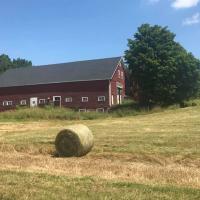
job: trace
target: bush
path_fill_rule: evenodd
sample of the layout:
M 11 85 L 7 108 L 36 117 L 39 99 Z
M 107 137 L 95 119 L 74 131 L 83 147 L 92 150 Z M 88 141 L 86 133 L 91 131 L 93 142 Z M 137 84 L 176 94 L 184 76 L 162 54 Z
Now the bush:
M 192 99 L 190 100 L 181 102 L 180 105 L 181 108 L 189 107 L 196 106 L 200 106 L 200 99 Z

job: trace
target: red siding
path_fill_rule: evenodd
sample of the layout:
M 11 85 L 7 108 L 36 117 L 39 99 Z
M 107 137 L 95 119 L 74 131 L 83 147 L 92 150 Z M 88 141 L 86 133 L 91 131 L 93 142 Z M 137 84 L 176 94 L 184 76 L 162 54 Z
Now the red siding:
M 114 99 L 112 100 L 114 100 L 114 104 L 112 105 L 116 105 L 117 103 L 117 83 L 119 83 L 123 86 L 122 93 L 122 99 L 124 98 L 125 94 L 125 71 L 123 67 L 123 64 L 119 64 L 118 67 L 117 67 L 115 72 L 111 81 L 111 99 L 113 94 Z M 120 72 L 120 78 L 118 75 L 118 69 Z M 121 76 L 121 72 L 123 72 L 123 79 Z
M 20 104 L 20 100 L 26 99 L 29 106 L 31 96 L 32 97 L 38 97 L 38 99 L 45 99 L 49 98 L 53 101 L 53 96 L 61 96 L 62 100 L 62 106 L 73 108 L 94 109 L 98 108 L 102 108 L 106 109 L 109 108 L 109 95 L 108 91 L 109 85 L 109 81 L 105 80 L 99 81 L 87 81 L 83 82 L 65 83 L 54 84 L 42 85 L 28 86 L 18 87 L 4 88 L 0 88 L 0 111 L 11 108 L 8 106 L 4 106 L 2 105 L 5 100 L 13 101 L 13 106 L 10 107 L 12 108 Z M 105 96 L 106 99 L 105 102 L 98 102 L 98 96 Z M 66 97 L 72 97 L 72 103 L 66 103 L 65 100 Z M 86 97 L 90 98 L 88 102 L 81 102 L 81 97 Z

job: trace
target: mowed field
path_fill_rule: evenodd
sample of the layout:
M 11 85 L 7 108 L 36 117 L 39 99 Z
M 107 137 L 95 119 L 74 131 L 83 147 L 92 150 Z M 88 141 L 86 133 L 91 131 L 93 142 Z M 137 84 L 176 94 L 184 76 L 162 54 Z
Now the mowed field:
M 0 200 L 23 200 L 27 199 L 31 200 L 76 199 L 143 199 L 163 199 L 176 199 L 185 200 L 200 199 L 200 106 L 181 109 L 168 110 L 155 113 L 122 118 L 111 118 L 86 121 L 50 121 L 0 122 Z M 54 140 L 57 133 L 66 126 L 75 123 L 85 124 L 93 131 L 95 139 L 95 145 L 91 153 L 84 157 L 80 158 L 59 158 L 55 157 Z

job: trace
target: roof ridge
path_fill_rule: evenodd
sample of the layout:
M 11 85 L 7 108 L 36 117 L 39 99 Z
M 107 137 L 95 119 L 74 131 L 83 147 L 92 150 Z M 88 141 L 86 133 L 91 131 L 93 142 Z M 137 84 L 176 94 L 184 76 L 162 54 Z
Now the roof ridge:
M 39 65 L 34 65 L 31 67 L 44 67 L 56 65 L 72 64 L 75 63 L 90 62 L 95 61 L 102 61 L 100 60 L 104 61 L 103 60 L 115 59 L 119 58 L 120 60 L 122 56 L 117 56 L 115 57 L 100 58 L 95 59 L 81 60 L 68 62 L 58 63 L 51 64 Z

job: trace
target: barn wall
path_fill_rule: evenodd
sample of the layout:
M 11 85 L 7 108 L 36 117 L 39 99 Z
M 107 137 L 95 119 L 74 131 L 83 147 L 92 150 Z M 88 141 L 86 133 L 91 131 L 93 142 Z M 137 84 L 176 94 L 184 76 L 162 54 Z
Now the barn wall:
M 0 88 L 0 111 L 14 108 L 18 105 L 20 105 L 20 101 L 24 99 L 27 100 L 28 106 L 30 103 L 30 97 L 38 97 L 38 100 L 43 99 L 48 100 L 46 99 L 50 98 L 50 102 L 52 102 L 54 96 L 61 96 L 62 100 L 62 106 L 70 108 L 93 109 L 101 108 L 108 109 L 109 107 L 109 80 L 101 80 L 99 81 L 86 81 L 70 83 L 47 84 L 45 85 L 26 86 L 20 87 Z M 13 101 L 13 106 L 3 106 L 3 101 Z M 105 102 L 98 102 L 98 96 L 105 96 L 106 99 Z M 81 102 L 81 97 L 88 97 L 90 101 L 86 102 Z M 72 102 L 70 103 L 65 102 L 65 97 L 72 97 Z
M 123 86 L 122 91 L 122 101 L 125 96 L 125 71 L 123 65 L 123 63 L 122 63 L 117 66 L 119 67 L 117 67 L 112 79 L 110 83 L 111 85 L 111 95 L 110 95 L 112 99 L 112 94 L 114 98 L 113 100 L 114 100 L 113 104 L 114 103 L 113 105 L 116 105 L 118 103 L 117 100 L 117 84 L 119 83 Z M 118 75 L 118 71 L 119 69 L 121 75 L 121 71 L 122 73 L 123 71 L 123 78 L 122 78 L 120 74 L 120 77 Z

